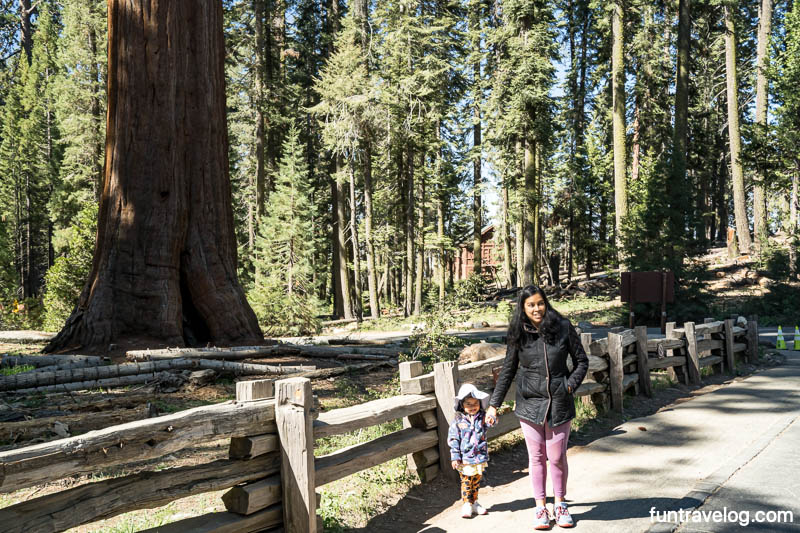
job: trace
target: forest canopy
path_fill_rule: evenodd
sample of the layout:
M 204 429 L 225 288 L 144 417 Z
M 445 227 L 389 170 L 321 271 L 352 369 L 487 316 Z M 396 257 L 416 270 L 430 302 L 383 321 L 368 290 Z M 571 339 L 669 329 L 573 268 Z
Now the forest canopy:
M 797 277 L 800 92 L 800 8 L 797 3 L 767 0 L 638 0 L 601 2 L 594 0 L 350 0 L 223 0 L 224 80 L 231 204 L 239 280 L 262 329 L 269 334 L 313 332 L 321 317 L 350 318 L 393 312 L 416 315 L 451 300 L 466 276 L 462 258 L 470 256 L 469 268 L 500 288 L 532 283 L 545 285 L 610 269 L 670 269 L 681 275 L 686 257 L 717 243 L 732 242 L 741 254 L 768 254 L 775 234 L 789 244 L 789 275 Z M 91 269 L 100 197 L 103 190 L 109 72 L 107 4 L 105 0 L 0 0 L 0 326 L 58 330 L 74 310 Z M 496 243 L 489 258 L 481 250 L 486 234 Z

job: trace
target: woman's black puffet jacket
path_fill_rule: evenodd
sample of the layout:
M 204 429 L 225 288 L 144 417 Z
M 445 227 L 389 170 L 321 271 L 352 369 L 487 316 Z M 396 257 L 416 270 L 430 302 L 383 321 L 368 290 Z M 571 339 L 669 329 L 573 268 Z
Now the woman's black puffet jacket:
M 575 391 L 581 384 L 588 370 L 588 358 L 583 348 L 576 330 L 567 319 L 562 319 L 559 333 L 553 343 L 545 343 L 543 336 L 530 327 L 527 327 L 518 350 L 509 346 L 498 380 L 490 401 L 491 406 L 500 407 L 513 379 L 516 374 L 516 389 L 515 412 L 518 417 L 538 425 L 544 425 L 546 419 L 552 428 L 571 420 L 575 415 L 575 408 L 573 396 L 568 390 Z M 567 355 L 572 357 L 573 370 L 570 374 L 567 366 Z

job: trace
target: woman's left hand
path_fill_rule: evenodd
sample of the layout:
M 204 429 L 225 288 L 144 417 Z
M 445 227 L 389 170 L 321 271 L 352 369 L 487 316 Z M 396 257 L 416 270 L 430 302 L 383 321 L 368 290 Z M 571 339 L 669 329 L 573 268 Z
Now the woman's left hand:
M 492 426 L 496 424 L 497 420 L 497 409 L 493 406 L 491 406 L 487 409 L 485 419 L 488 426 Z

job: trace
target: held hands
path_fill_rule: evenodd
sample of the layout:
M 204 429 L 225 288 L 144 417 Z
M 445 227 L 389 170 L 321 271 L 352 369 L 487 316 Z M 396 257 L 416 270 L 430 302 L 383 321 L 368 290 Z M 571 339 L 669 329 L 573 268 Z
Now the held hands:
M 462 465 L 462 461 L 456 460 L 455 460 L 451 462 L 451 465 L 454 470 L 458 470 Z
M 490 406 L 486 411 L 485 419 L 488 426 L 494 426 L 497 422 L 497 410 L 494 406 Z

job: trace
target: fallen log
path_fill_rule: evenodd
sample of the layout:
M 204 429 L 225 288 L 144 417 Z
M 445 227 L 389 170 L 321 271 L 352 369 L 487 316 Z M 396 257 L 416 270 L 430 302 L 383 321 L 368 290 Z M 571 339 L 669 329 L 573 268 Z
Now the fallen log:
M 323 356 L 327 354 L 331 355 L 344 353 L 372 355 L 382 355 L 395 357 L 404 351 L 401 347 L 396 347 L 391 348 L 385 347 L 363 346 L 341 345 L 326 346 L 318 345 L 306 345 L 288 344 L 283 346 L 298 349 L 301 354 L 320 354 Z
M 334 357 L 338 360 L 365 360 L 388 361 L 392 359 L 392 357 L 383 355 L 357 354 L 340 354 Z
M 291 377 L 305 377 L 313 380 L 316 379 L 321 379 L 343 374 L 354 371 L 363 371 L 389 364 L 385 362 L 380 362 L 378 363 L 363 363 L 338 367 L 317 370 L 295 374 Z
M 399 349 L 350 346 L 320 346 L 289 344 L 268 346 L 249 346 L 226 348 L 173 348 L 158 350 L 135 350 L 126 352 L 126 358 L 130 361 L 146 361 L 165 360 L 179 358 L 191 358 L 235 360 L 257 358 L 271 356 L 298 356 L 328 358 L 334 358 L 342 354 L 373 355 L 395 357 L 403 351 Z
M 274 373 L 282 374 L 313 370 L 315 366 L 280 366 L 242 363 L 225 361 L 194 359 L 173 359 L 141 363 L 132 363 L 95 367 L 68 369 L 51 372 L 44 371 L 23 373 L 0 377 L 0 391 L 5 391 L 23 389 L 38 389 L 42 387 L 61 384 L 104 380 L 129 376 L 155 373 L 170 370 L 215 370 L 221 372 L 228 372 L 240 375 L 257 375 Z
M 166 371 L 154 373 L 134 375 L 103 379 L 69 383 L 65 383 L 5 391 L 10 394 L 23 394 L 40 393 L 63 392 L 73 392 L 92 389 L 102 389 L 143 384 L 159 381 L 168 381 L 172 380 L 177 376 Z
M 68 362 L 54 365 L 42 366 L 23 371 L 17 373 L 40 372 L 54 372 L 62 370 L 66 370 L 102 366 L 92 362 L 76 362 L 72 363 Z
M 274 423 L 274 398 L 239 403 L 229 402 L 199 407 L 163 416 L 110 427 L 77 436 L 0 453 L 0 493 L 8 493 L 27 487 L 57 480 L 70 475 L 92 472 L 115 465 L 158 458 L 188 447 L 207 444 L 211 441 L 278 431 Z
M 75 355 L 35 355 L 21 356 L 4 354 L 0 356 L 0 367 L 12 367 L 26 365 L 37 367 L 43 367 L 57 365 L 68 366 L 72 364 L 76 365 L 97 366 L 104 364 L 104 358 L 97 356 Z
M 15 443 L 42 437 L 48 438 L 56 435 L 61 437 L 85 433 L 90 431 L 152 417 L 157 411 L 150 405 L 142 405 L 132 409 L 120 409 L 109 412 L 94 413 L 90 415 L 84 414 L 75 414 L 34 419 L 17 422 L 5 422 L 0 427 L 0 439 Z

